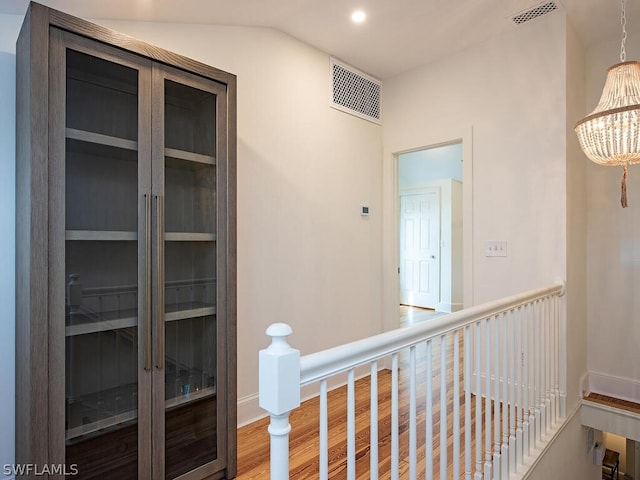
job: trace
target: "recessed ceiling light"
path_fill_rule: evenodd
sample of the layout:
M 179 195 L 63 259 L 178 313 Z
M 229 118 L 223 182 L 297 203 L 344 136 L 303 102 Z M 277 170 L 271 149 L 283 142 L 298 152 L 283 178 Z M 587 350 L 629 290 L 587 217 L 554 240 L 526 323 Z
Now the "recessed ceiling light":
M 366 20 L 366 15 L 364 11 L 360 10 L 357 10 L 353 12 L 351 16 L 351 20 L 355 23 L 362 23 Z

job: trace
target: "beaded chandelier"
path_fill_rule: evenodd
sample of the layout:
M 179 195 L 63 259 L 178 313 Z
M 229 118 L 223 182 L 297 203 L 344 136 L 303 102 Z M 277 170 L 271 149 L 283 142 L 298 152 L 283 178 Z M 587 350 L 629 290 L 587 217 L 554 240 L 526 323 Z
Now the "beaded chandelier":
M 626 61 L 625 42 L 627 36 L 626 29 L 625 0 L 622 0 L 622 14 L 621 18 L 622 34 L 620 63 L 608 68 L 606 80 L 600 100 L 594 111 L 576 124 L 575 129 L 582 149 L 587 157 L 594 162 L 606 166 L 623 166 L 621 186 L 621 203 L 623 208 L 627 207 L 626 184 L 629 164 L 640 163 L 640 61 Z

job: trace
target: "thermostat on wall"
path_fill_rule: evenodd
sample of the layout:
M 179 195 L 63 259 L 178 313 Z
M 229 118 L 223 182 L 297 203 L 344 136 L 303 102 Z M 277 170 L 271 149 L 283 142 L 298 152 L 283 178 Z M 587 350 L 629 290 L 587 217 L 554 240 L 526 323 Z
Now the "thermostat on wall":
M 369 207 L 367 206 L 362 205 L 361 208 L 361 215 L 364 216 L 368 216 L 369 214 Z

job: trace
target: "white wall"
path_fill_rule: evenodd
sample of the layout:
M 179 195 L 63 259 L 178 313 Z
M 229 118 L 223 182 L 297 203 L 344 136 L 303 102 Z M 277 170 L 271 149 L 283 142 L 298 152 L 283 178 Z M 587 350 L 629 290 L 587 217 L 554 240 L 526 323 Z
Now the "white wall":
M 588 364 L 591 390 L 640 402 L 640 296 L 638 292 L 640 280 L 640 167 L 630 166 L 627 187 L 629 207 L 623 210 L 620 205 L 620 188 L 621 168 L 599 166 L 585 159 L 587 165 L 587 210 L 588 214 L 587 231 L 587 273 Z M 591 113 L 599 99 L 605 79 L 606 69 L 619 61 L 620 39 L 612 39 L 587 50 L 587 111 Z M 640 34 L 630 32 L 626 46 L 629 60 L 634 60 L 640 56 Z
M 584 115 L 586 85 L 585 76 L 585 49 L 569 24 L 566 39 L 566 130 L 567 140 L 566 149 L 567 243 L 566 247 L 567 279 L 566 312 L 567 334 L 567 384 L 569 404 L 575 401 L 582 396 L 581 378 L 586 374 L 587 359 L 586 290 L 587 275 L 586 252 L 587 232 L 586 234 L 587 212 L 586 174 L 588 161 L 581 150 L 575 133 L 573 129 L 576 121 Z
M 465 305 L 469 299 L 475 304 L 568 278 L 571 283 L 563 304 L 566 309 L 567 325 L 566 386 L 567 410 L 575 412 L 581 396 L 580 380 L 586 372 L 586 313 L 585 309 L 586 245 L 586 168 L 571 129 L 566 128 L 576 120 L 569 118 L 584 106 L 584 51 L 562 12 L 543 17 L 469 50 L 385 82 L 384 176 L 384 199 L 393 194 L 394 154 L 432 143 L 446 142 L 462 136 L 472 149 L 464 148 L 465 238 L 465 276 L 472 272 L 470 281 L 465 281 Z M 599 468 L 593 466 L 585 449 L 585 432 L 575 414 L 529 478 L 599 479 Z M 384 289 L 389 291 L 395 283 L 394 205 L 385 210 L 384 237 Z M 508 258 L 485 258 L 484 251 L 486 240 L 501 239 L 508 241 Z M 393 301 L 382 306 L 385 318 L 393 309 Z M 461 124 L 468 121 L 468 131 Z
M 0 392 L 0 455 L 0 470 L 3 465 L 14 463 L 14 411 L 15 331 L 15 163 L 15 43 L 22 19 L 16 16 L 0 15 L 0 71 L 0 313 L 0 385 L 4 385 Z M 2 469 L 0 473 L 4 477 Z
M 580 414 L 572 416 L 559 433 L 551 447 L 544 454 L 525 478 L 529 480 L 546 480 L 550 479 L 577 480 L 598 480 L 602 478 L 601 467 L 593 464 L 593 450 L 588 441 L 588 429 L 580 424 Z M 595 432 L 594 441 L 600 441 L 601 436 L 600 432 Z
M 566 276 L 565 62 L 565 16 L 559 12 L 512 29 L 504 35 L 426 66 L 386 81 L 383 87 L 385 106 L 383 195 L 385 199 L 384 250 L 384 290 L 391 293 L 397 282 L 397 249 L 395 237 L 395 207 L 387 199 L 392 198 L 394 189 L 394 154 L 432 144 L 463 138 L 465 213 L 465 276 L 471 275 L 471 282 L 465 282 L 465 304 L 480 303 L 524 290 L 549 284 Z M 485 258 L 484 253 L 486 240 L 507 240 L 508 258 Z M 393 313 L 393 300 L 383 306 L 385 319 Z M 472 226 L 468 219 L 471 207 L 473 213 Z
M 273 322 L 287 322 L 293 326 L 292 344 L 304 354 L 381 332 L 381 127 L 329 107 L 330 78 L 329 56 L 273 29 L 190 25 L 154 24 L 109 21 L 102 24 L 238 75 L 238 375 L 239 421 L 246 421 L 262 412 L 257 407 L 258 373 L 258 351 L 269 343 L 264 331 Z M 0 178 L 3 264 L 1 297 L 3 318 L 0 322 L 0 382 L 7 387 L 0 391 L 0 430 L 13 433 L 13 372 L 14 353 L 13 246 L 14 149 L 15 57 L 0 52 L 0 98 L 4 105 L 0 113 Z M 13 53 L 21 17 L 1 17 L 0 49 Z M 0 462 L 11 463 L 13 454 L 13 435 L 0 435 Z M 362 203 L 370 206 L 370 217 L 359 216 Z

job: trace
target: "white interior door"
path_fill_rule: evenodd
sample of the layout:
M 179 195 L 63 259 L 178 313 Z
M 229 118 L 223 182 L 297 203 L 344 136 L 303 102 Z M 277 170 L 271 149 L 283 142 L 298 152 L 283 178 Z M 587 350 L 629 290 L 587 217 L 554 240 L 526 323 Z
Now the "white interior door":
M 438 187 L 432 187 L 415 194 L 403 194 L 400 198 L 400 303 L 427 308 L 436 308 L 439 302 L 440 292 L 440 192 Z

